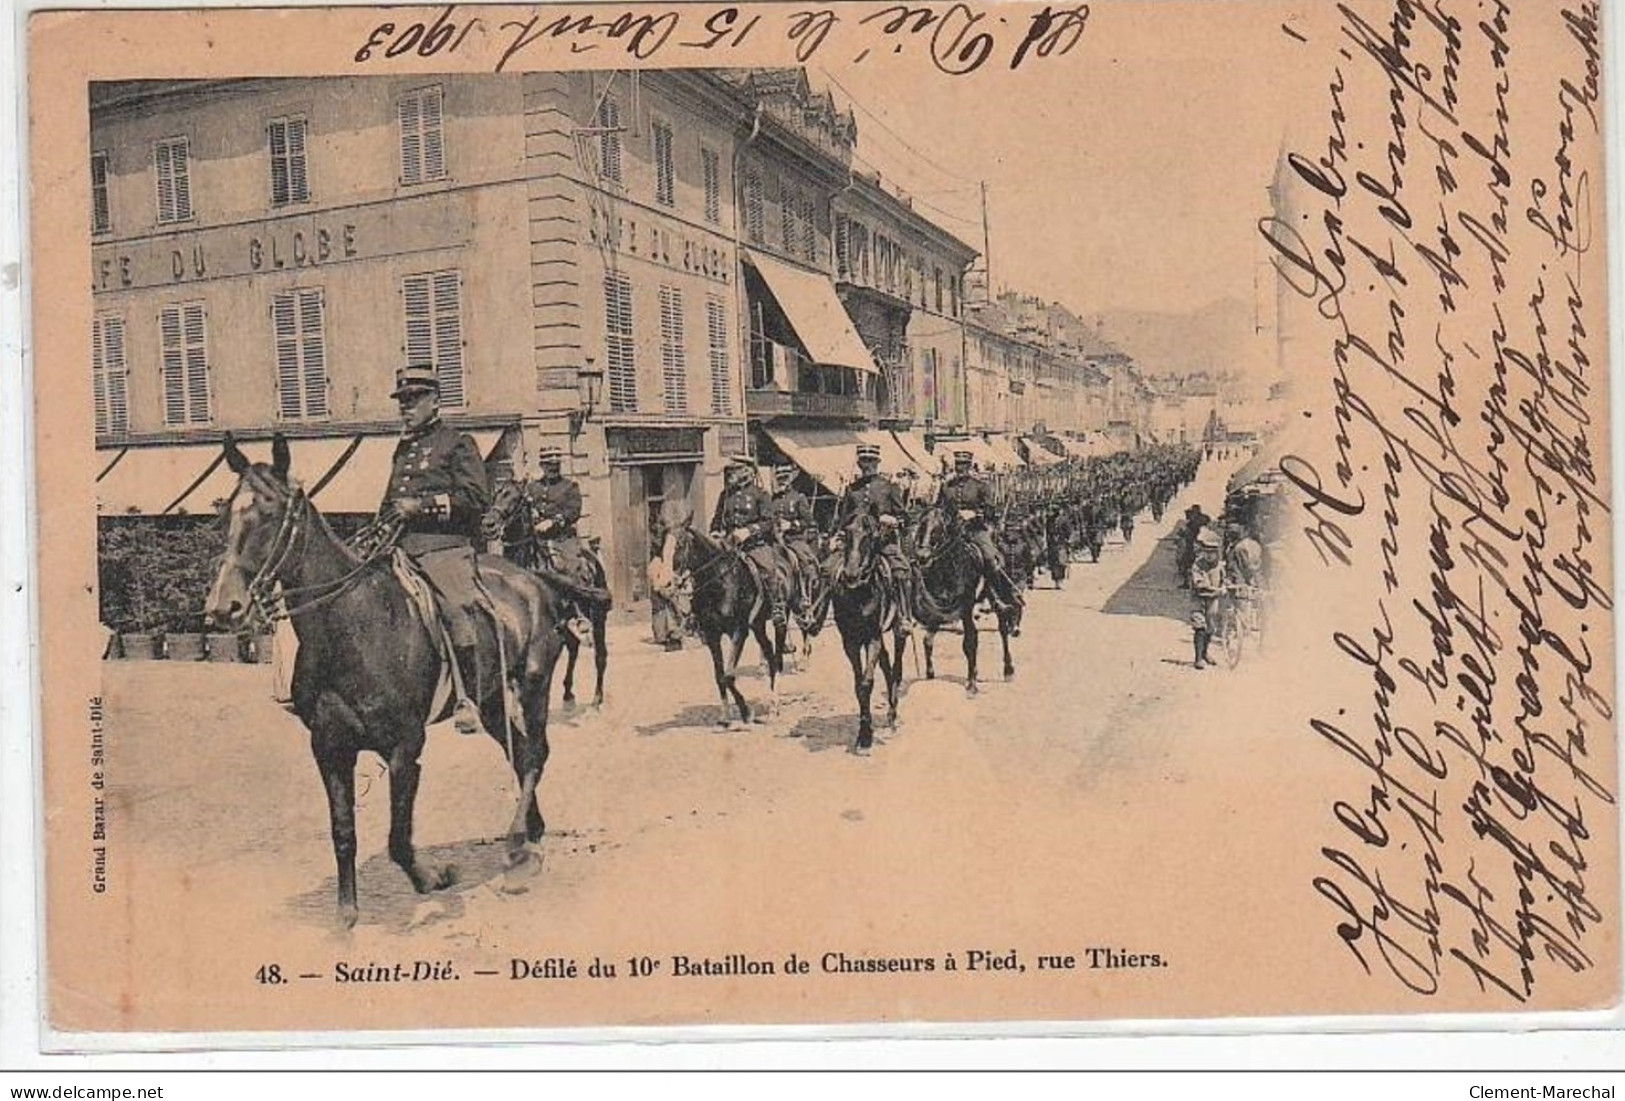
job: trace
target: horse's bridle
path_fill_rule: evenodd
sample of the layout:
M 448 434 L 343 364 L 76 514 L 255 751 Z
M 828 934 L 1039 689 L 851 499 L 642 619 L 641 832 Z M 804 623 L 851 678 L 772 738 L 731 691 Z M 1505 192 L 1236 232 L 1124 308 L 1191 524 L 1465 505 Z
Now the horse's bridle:
M 400 521 L 376 521 L 357 535 L 371 532 L 374 537 L 384 535 L 353 569 L 334 580 L 306 586 L 287 586 L 281 583 L 281 575 L 294 561 L 302 562 L 308 543 L 309 500 L 302 486 L 295 485 L 286 497 L 277 533 L 263 562 L 247 586 L 246 595 L 252 613 L 267 626 L 332 601 L 349 589 L 359 577 L 380 559 L 392 553 L 400 528 Z M 308 594 L 315 594 L 301 603 L 298 598 Z M 298 547 L 298 559 L 293 558 Z

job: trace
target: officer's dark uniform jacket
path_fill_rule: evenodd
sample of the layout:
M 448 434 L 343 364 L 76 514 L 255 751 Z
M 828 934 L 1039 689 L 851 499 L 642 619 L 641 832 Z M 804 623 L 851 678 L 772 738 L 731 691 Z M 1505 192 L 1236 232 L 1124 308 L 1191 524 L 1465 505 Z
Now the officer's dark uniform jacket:
M 526 496 L 535 521 L 553 520 L 556 524 L 546 533 L 545 538 L 552 540 L 574 537 L 582 509 L 582 496 L 579 486 L 572 480 L 561 477 L 555 480 L 530 482 L 526 488 Z
M 711 528 L 712 533 L 728 533 L 740 528 L 750 530 L 752 537 L 749 542 L 754 542 L 766 535 L 771 521 L 771 499 L 757 484 L 752 482 L 726 489 L 719 500 L 712 519 Z
M 388 511 L 394 501 L 413 496 L 423 501 L 423 511 L 406 520 L 401 546 L 412 556 L 443 549 L 472 546 L 479 535 L 481 518 L 492 503 L 484 466 L 474 441 L 437 418 L 416 432 L 402 438 L 395 449 L 391 475 L 380 511 Z
M 800 533 L 814 526 L 815 522 L 811 504 L 807 497 L 797 489 L 790 488 L 779 491 L 771 500 L 771 516 L 775 522 L 787 523 L 791 533 Z
M 884 475 L 878 472 L 872 475 L 861 476 L 850 485 L 843 496 L 838 512 L 839 523 L 843 528 L 858 509 L 868 509 L 876 518 L 889 515 L 901 521 L 906 518 L 906 500 L 903 490 Z
M 422 503 L 422 511 L 405 520 L 400 547 L 417 562 L 442 597 L 454 646 L 473 646 L 475 633 L 466 610 L 479 600 L 474 573 L 474 546 L 480 530 L 480 521 L 492 501 L 484 467 L 475 443 L 437 418 L 415 432 L 404 436 L 394 451 L 392 472 L 380 511 L 387 513 L 400 498 L 417 497 Z
M 971 522 L 973 528 L 984 527 L 991 522 L 994 505 L 991 489 L 987 483 L 971 474 L 956 474 L 947 482 L 942 491 L 942 499 L 947 507 L 956 513 L 966 510 L 977 512 L 976 520 Z

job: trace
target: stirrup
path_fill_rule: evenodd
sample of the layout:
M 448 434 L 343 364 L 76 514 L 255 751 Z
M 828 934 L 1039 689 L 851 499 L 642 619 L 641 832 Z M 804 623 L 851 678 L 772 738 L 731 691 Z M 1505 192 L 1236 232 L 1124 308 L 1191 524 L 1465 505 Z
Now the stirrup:
M 453 720 L 454 726 L 458 733 L 465 735 L 471 735 L 479 733 L 482 725 L 478 711 L 473 702 L 465 697 L 458 701 L 453 713 Z

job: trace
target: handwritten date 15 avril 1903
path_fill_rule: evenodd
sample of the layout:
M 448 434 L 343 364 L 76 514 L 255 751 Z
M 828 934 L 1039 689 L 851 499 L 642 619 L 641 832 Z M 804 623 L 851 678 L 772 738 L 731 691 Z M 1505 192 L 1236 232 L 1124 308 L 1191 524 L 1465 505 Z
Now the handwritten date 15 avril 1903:
M 1041 59 L 1068 55 L 1079 44 L 1091 14 L 1088 3 L 1056 8 L 1047 5 L 1023 18 L 993 14 L 957 1 L 947 5 L 847 5 L 769 13 L 749 12 L 749 5 L 688 10 L 534 9 L 492 27 L 479 17 L 464 17 L 455 5 L 444 7 L 432 20 L 408 22 L 383 21 L 372 27 L 353 55 L 356 65 L 376 65 L 396 58 L 452 56 L 471 41 L 482 45 L 488 37 L 501 49 L 493 69 L 499 73 L 524 52 L 558 47 L 575 56 L 602 50 L 641 62 L 715 57 L 722 65 L 730 51 L 772 40 L 791 45 L 797 62 L 805 65 L 821 54 L 849 48 L 847 60 L 856 65 L 872 55 L 924 51 L 937 69 L 948 76 L 965 76 L 997 58 L 1014 71 Z

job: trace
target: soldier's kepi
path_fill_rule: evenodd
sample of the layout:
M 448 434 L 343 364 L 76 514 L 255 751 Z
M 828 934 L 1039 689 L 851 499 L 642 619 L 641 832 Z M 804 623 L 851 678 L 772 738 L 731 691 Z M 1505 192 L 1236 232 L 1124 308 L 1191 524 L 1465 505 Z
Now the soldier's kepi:
M 481 519 L 492 500 L 480 451 L 471 438 L 447 426 L 439 416 L 439 382 L 433 367 L 410 365 L 398 371 L 392 396 L 399 404 L 403 432 L 394 453 L 390 478 L 379 513 L 402 521 L 401 548 L 424 573 L 437 593 L 458 668 L 452 677 L 458 696 L 454 717 L 458 731 L 470 734 L 479 728 L 477 702 L 481 697 L 476 614 L 491 615 L 476 574 L 475 546 Z

